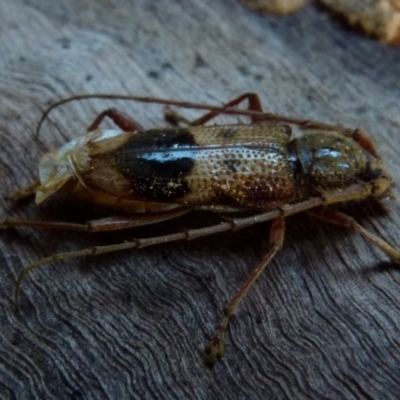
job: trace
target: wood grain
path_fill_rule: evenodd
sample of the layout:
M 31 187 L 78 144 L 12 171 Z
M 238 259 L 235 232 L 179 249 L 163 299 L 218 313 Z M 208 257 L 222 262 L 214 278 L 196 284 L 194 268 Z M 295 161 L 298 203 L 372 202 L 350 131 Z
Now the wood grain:
M 207 223 L 214 219 L 203 215 L 136 231 L 96 235 L 24 230 L 0 231 L 0 399 L 130 398 L 139 399 L 394 399 L 400 396 L 400 347 L 399 336 L 400 304 L 400 270 L 354 233 L 301 215 L 288 219 L 285 246 L 239 308 L 230 330 L 226 357 L 211 371 L 204 366 L 201 353 L 223 306 L 267 250 L 268 224 L 224 235 L 112 255 L 106 255 L 47 266 L 31 274 L 22 285 L 21 313 L 15 313 L 12 296 L 17 274 L 24 265 L 53 253 L 125 240 Z M 363 128 L 374 137 L 397 185 L 400 181 L 399 146 L 400 51 L 348 31 L 310 6 L 288 18 L 258 16 L 234 1 L 189 0 L 137 1 L 3 0 L 0 4 L 0 195 L 4 195 L 33 180 L 40 154 L 83 132 L 101 110 L 115 105 L 149 128 L 162 125 L 162 108 L 145 105 L 91 101 L 70 104 L 52 114 L 37 143 L 33 137 L 34 127 L 47 103 L 72 94 L 95 91 L 154 96 L 219 104 L 248 91 L 259 92 L 267 111 Z M 102 214 L 98 211 L 58 197 L 38 207 L 28 201 L 15 205 L 2 198 L 0 215 L 80 221 Z M 385 202 L 386 214 L 377 203 L 356 204 L 348 209 L 365 227 L 399 245 L 400 204 L 396 200 Z

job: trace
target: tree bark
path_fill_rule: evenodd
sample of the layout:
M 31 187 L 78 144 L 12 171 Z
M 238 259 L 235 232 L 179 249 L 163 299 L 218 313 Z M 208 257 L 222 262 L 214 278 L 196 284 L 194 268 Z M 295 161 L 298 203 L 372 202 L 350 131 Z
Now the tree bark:
M 216 399 L 394 399 L 400 396 L 399 290 L 400 272 L 397 266 L 351 231 L 300 215 L 288 218 L 285 245 L 241 303 L 229 330 L 226 356 L 210 371 L 203 363 L 203 349 L 224 306 L 268 250 L 269 223 L 214 237 L 56 263 L 33 272 L 23 281 L 19 314 L 15 312 L 12 295 L 20 268 L 50 254 L 166 233 L 212 223 L 218 218 L 201 214 L 127 232 L 92 234 L 23 229 L 0 230 L 0 397 L 7 399 L 51 398 Z M 98 113 L 109 107 L 116 107 L 148 128 L 164 125 L 162 107 L 144 104 L 103 101 L 80 101 L 55 110 L 44 125 L 38 142 L 33 138 L 36 125 L 46 104 L 77 93 L 103 92 L 152 96 L 219 105 L 245 92 L 259 92 L 266 111 L 366 130 L 374 140 L 396 184 L 400 182 L 399 154 L 400 136 L 399 89 L 400 51 L 349 31 L 311 6 L 285 18 L 257 15 L 237 2 L 204 0 L 132 1 L 3 0 L 0 4 L 0 194 L 4 196 L 34 180 L 39 157 L 44 153 L 83 133 Z M 2 198 L 0 216 L 79 222 L 105 215 L 103 211 L 56 196 L 37 207 L 32 200 L 14 203 Z M 400 205 L 396 200 L 356 203 L 346 209 L 367 229 L 399 246 Z M 199 113 L 179 110 L 192 119 Z M 223 117 L 224 121 L 238 122 L 236 117 Z

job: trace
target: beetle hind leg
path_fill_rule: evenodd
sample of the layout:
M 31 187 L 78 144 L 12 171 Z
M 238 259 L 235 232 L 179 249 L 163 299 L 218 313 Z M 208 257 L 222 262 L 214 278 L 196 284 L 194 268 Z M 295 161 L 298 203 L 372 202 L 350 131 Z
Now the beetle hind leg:
M 92 220 L 82 224 L 59 221 L 53 221 L 31 220 L 11 217 L 0 219 L 0 229 L 4 229 L 22 227 L 50 229 L 70 231 L 104 232 L 128 229 L 146 225 L 155 224 L 175 218 L 179 217 L 191 211 L 191 208 L 178 208 L 157 213 L 137 214 L 110 217 L 96 220 Z
M 271 260 L 282 246 L 284 237 L 285 227 L 284 217 L 278 217 L 273 221 L 270 233 L 270 240 L 271 248 L 269 252 L 253 271 L 241 287 L 239 291 L 224 307 L 222 315 L 216 325 L 213 333 L 205 349 L 205 360 L 208 366 L 213 366 L 217 361 L 221 359 L 225 351 L 225 343 L 229 322 L 231 317 L 235 312 L 240 302 Z

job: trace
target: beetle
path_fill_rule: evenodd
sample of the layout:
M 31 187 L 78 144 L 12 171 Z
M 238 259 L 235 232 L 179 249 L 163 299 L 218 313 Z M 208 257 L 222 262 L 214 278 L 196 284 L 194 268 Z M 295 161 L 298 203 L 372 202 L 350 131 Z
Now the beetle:
M 11 197 L 17 199 L 36 193 L 36 203 L 41 203 L 56 193 L 63 192 L 81 200 L 118 211 L 122 215 L 81 224 L 64 222 L 31 221 L 9 217 L 2 220 L 0 226 L 4 228 L 22 226 L 96 232 L 124 229 L 155 223 L 178 217 L 192 210 L 206 210 L 219 213 L 251 212 L 250 216 L 225 219 L 216 225 L 145 239 L 51 255 L 22 269 L 18 277 L 15 292 L 15 302 L 18 308 L 19 292 L 22 280 L 27 273 L 45 264 L 71 258 L 142 247 L 179 240 L 186 240 L 244 227 L 271 220 L 270 237 L 270 250 L 253 271 L 234 297 L 226 305 L 205 350 L 206 363 L 212 365 L 223 356 L 229 321 L 241 300 L 283 244 L 286 217 L 304 211 L 327 222 L 352 228 L 396 262 L 400 262 L 400 250 L 366 230 L 351 217 L 335 209 L 332 205 L 371 198 L 390 197 L 392 180 L 371 139 L 359 129 L 344 128 L 313 121 L 290 118 L 275 114 L 264 113 L 258 94 L 246 93 L 220 107 L 133 96 L 122 96 L 125 99 L 210 110 L 195 121 L 188 121 L 175 112 L 170 112 L 168 118 L 173 126 L 147 130 L 115 109 L 108 109 L 99 114 L 83 135 L 72 140 L 60 148 L 42 155 L 39 165 L 39 178 L 32 184 L 14 193 Z M 222 113 L 249 115 L 251 124 L 204 125 Z M 56 102 L 44 113 L 38 128 L 52 109 L 66 102 L 96 97 L 105 98 L 121 98 L 121 96 L 94 94 L 76 96 Z M 105 117 L 111 118 L 118 129 L 101 129 L 100 125 Z M 248 110 L 234 108 L 244 101 L 248 102 Z

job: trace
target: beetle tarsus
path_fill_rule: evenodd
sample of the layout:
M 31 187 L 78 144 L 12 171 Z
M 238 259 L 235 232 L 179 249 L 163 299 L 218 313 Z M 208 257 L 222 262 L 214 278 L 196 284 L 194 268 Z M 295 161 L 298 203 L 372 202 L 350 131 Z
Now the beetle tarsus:
M 224 356 L 225 352 L 225 346 L 227 325 L 226 323 L 225 326 L 221 326 L 214 332 L 206 346 L 204 352 L 204 358 L 205 362 L 208 367 L 212 367 Z

